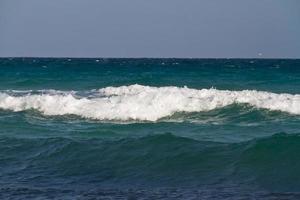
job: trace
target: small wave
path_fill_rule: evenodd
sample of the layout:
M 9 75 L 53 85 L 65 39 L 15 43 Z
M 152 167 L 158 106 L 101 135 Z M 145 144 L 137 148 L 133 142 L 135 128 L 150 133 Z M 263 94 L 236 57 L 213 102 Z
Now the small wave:
M 154 182 L 158 184 L 167 185 L 171 183 L 175 185 L 186 186 L 197 184 L 216 184 L 221 182 L 232 181 L 239 183 L 259 184 L 268 189 L 289 192 L 299 190 L 300 168 L 299 155 L 300 145 L 300 135 L 281 133 L 240 143 L 223 143 L 208 141 L 202 141 L 176 136 L 170 133 L 156 135 L 150 135 L 143 137 L 104 141 L 95 139 L 84 140 L 61 137 L 53 138 L 22 138 L 0 137 L 0 155 L 3 160 L 8 160 L 12 158 L 18 158 L 20 164 L 16 167 L 13 161 L 3 170 L 3 174 L 11 178 L 11 173 L 19 177 L 31 178 L 31 174 L 25 174 L 37 168 L 44 169 L 50 174 L 55 174 L 60 176 L 72 178 L 84 176 L 88 176 L 100 183 L 121 183 L 128 184 L 128 180 L 133 180 L 145 184 Z M 34 173 L 46 173 L 39 170 Z
M 46 115 L 76 115 L 85 118 L 100 120 L 114 120 L 127 121 L 131 120 L 154 121 L 171 116 L 179 112 L 187 112 L 185 113 L 208 111 L 234 104 L 247 104 L 262 109 L 267 109 L 273 111 L 280 111 L 296 115 L 300 114 L 300 94 L 279 94 L 268 92 L 252 90 L 235 91 L 211 89 L 192 89 L 185 87 L 181 88 L 172 86 L 166 87 L 154 87 L 138 85 L 129 85 L 131 86 L 112 87 L 108 87 L 87 92 L 73 92 L 75 91 L 66 92 L 51 90 L 43 90 L 42 92 L 34 91 L 15 94 L 11 91 L 6 91 L 0 92 L 0 109 L 16 111 L 15 112 L 33 109 L 38 111 Z M 89 96 L 79 95 L 81 94 L 89 94 Z

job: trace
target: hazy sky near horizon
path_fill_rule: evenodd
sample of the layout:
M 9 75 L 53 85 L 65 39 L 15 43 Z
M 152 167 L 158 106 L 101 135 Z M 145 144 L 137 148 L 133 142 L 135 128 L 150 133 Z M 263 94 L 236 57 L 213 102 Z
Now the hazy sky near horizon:
M 249 57 L 286 58 L 300 58 L 300 0 L 294 0 L 157 0 L 13 0 L 0 0 L 0 57 L 10 56 L 73 57 L 197 57 L 202 58 L 223 57 L 227 58 L 234 57 L 244 58 Z

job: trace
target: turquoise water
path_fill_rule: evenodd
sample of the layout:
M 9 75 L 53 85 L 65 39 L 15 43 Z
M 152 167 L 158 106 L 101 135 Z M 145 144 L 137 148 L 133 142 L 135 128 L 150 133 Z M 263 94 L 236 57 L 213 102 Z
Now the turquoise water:
M 0 199 L 9 199 L 168 199 L 300 199 L 300 60 L 177 59 L 50 59 L 28 58 L 26 59 L 0 59 Z

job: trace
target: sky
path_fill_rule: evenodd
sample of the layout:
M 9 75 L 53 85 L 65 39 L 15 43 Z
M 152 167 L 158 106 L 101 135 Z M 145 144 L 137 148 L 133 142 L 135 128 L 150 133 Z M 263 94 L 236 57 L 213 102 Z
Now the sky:
M 149 0 L 0 0 L 0 57 L 167 57 L 190 58 L 253 58 L 257 57 L 268 58 L 300 58 L 300 0 L 294 0 Z

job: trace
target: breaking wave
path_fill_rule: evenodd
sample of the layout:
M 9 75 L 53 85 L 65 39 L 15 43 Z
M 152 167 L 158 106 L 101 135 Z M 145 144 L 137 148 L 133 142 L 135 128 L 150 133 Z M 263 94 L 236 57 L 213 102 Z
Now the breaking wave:
M 297 115 L 300 114 L 300 94 L 278 94 L 269 92 L 252 90 L 235 91 L 211 89 L 192 89 L 185 87 L 184 88 L 171 86 L 167 87 L 154 87 L 138 85 L 129 85 L 131 86 L 112 87 L 108 87 L 97 90 L 82 92 L 76 92 L 72 91 L 66 92 L 53 90 L 35 91 L 4 91 L 0 92 L 0 109 L 15 111 L 15 112 L 33 109 L 38 111 L 45 115 L 76 115 L 84 118 L 88 118 L 98 120 L 117 120 L 124 121 L 133 120 L 156 121 L 162 118 L 171 116 L 176 113 L 181 112 L 187 112 L 185 113 L 208 111 L 234 104 L 247 104 L 257 108 L 266 109 L 273 111 L 279 111 Z

